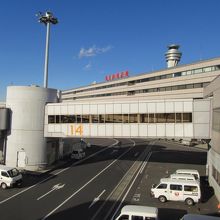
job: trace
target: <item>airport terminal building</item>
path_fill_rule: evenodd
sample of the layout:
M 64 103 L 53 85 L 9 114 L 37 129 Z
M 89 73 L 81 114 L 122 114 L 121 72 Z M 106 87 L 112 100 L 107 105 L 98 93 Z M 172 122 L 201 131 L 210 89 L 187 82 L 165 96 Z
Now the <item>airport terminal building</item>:
M 167 68 L 162 70 L 130 76 L 128 71 L 106 76 L 106 81 L 101 83 L 94 83 L 90 85 L 58 92 L 54 89 L 50 89 L 33 86 L 9 86 L 7 90 L 6 106 L 0 107 L 0 117 L 8 118 L 4 114 L 9 115 L 10 120 L 4 120 L 5 124 L 0 126 L 1 131 L 0 142 L 0 150 L 3 154 L 6 165 L 20 167 L 31 170 L 43 169 L 47 166 L 70 152 L 72 146 L 66 146 L 63 140 L 69 138 L 105 137 L 110 138 L 116 137 L 137 138 L 160 138 L 177 139 L 185 143 L 189 142 L 193 139 L 211 140 L 211 148 L 208 155 L 209 179 L 216 192 L 218 198 L 220 201 L 220 128 L 220 101 L 220 57 L 184 65 L 178 65 L 181 55 L 177 45 L 170 45 L 166 54 Z M 1 113 L 5 107 L 9 113 Z

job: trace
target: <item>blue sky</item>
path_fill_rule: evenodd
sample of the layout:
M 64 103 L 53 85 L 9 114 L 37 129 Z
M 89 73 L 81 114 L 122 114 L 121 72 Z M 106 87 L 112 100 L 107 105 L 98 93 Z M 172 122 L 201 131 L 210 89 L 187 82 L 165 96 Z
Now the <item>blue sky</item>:
M 166 68 L 164 55 L 167 45 L 174 43 L 180 44 L 182 55 L 181 64 L 190 63 L 203 59 L 207 59 L 220 56 L 220 0 L 186 0 L 182 1 L 172 0 L 74 0 L 0 0 L 1 9 L 0 20 L 0 101 L 4 101 L 6 96 L 6 87 L 10 85 L 27 85 L 36 84 L 42 86 L 43 82 L 44 58 L 46 29 L 43 25 L 38 23 L 35 14 L 39 11 L 44 12 L 48 10 L 52 11 L 59 20 L 59 24 L 52 27 L 51 32 L 49 68 L 49 87 L 63 90 L 90 84 L 94 81 L 100 82 L 104 81 L 106 75 L 128 70 L 130 75 L 134 75 L 155 70 Z

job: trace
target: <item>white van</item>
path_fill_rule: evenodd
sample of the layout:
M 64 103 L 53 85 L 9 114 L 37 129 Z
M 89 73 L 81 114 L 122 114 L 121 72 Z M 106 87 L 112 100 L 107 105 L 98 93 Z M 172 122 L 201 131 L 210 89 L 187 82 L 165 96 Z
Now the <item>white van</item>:
M 71 159 L 75 159 L 79 160 L 84 158 L 85 156 L 85 151 L 82 149 L 77 149 L 73 150 L 73 151 L 71 155 Z
M 173 173 L 175 174 L 171 174 L 170 177 L 172 179 L 185 180 L 189 180 L 196 181 L 195 176 L 194 176 L 191 174 L 179 174 Z
M 204 215 L 194 214 L 188 214 L 184 215 L 181 219 L 182 220 L 215 220 L 220 219 L 219 217 L 211 216 Z
M 200 181 L 200 175 L 198 171 L 199 170 L 189 169 L 179 169 L 175 171 L 175 174 L 190 174 L 194 176 L 197 181 Z
M 132 205 L 127 205 L 122 208 L 120 213 L 118 217 L 114 220 L 137 220 L 141 219 L 146 220 L 158 220 L 158 209 L 155 207 L 144 206 Z
M 22 183 L 22 176 L 20 172 L 15 168 L 8 167 L 3 165 L 0 165 L 0 184 L 1 188 L 6 189 L 8 187 L 12 187 L 16 185 L 21 185 Z
M 166 202 L 167 200 L 176 201 L 184 201 L 188 205 L 192 205 L 199 202 L 201 198 L 201 194 L 200 185 L 198 181 L 184 180 L 180 180 L 168 178 L 162 178 L 159 184 L 155 186 L 153 185 L 151 189 L 151 193 L 152 197 L 157 198 L 158 198 L 160 202 Z

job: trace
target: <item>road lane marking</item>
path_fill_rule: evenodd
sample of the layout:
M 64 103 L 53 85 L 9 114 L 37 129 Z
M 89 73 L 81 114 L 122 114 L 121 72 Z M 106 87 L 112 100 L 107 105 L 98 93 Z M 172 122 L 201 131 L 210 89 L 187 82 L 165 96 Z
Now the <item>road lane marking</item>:
M 82 160 L 80 161 L 78 161 L 74 163 L 69 167 L 63 169 L 56 173 L 55 173 L 51 176 L 50 176 L 39 182 L 38 182 L 35 184 L 15 194 L 10 197 L 7 198 L 1 201 L 0 200 L 0 205 L 15 197 L 16 197 L 21 194 L 41 184 L 47 181 L 57 175 L 69 169 L 73 166 L 79 163 L 80 162 L 82 162 Z M 83 161 L 90 158 L 95 155 L 100 153 L 118 144 L 119 141 L 115 139 L 112 140 L 116 140 L 114 141 L 116 142 L 107 147 L 93 154 L 88 157 L 84 158 Z
M 133 146 L 136 146 L 136 142 L 134 140 L 130 139 L 131 142 L 133 142 Z
M 148 162 L 148 161 L 152 154 L 152 152 L 150 152 L 147 156 L 140 169 L 140 173 L 138 174 L 142 174 L 143 171 Z
M 134 156 L 135 157 L 137 157 L 139 154 L 139 152 L 136 152 Z
M 131 147 L 117 158 L 101 171 L 97 174 L 91 179 L 76 191 L 65 200 L 59 205 L 55 208 L 49 213 L 44 217 L 41 219 L 43 220 L 47 219 L 51 214 L 52 216 L 52 214 L 66 203 L 77 194 L 89 184 L 94 180 L 106 170 L 116 162 L 124 155 L 129 151 L 130 151 L 133 146 Z
M 56 190 L 58 190 L 64 187 L 65 185 L 66 184 L 60 185 L 61 183 L 54 185 L 51 190 L 46 193 L 43 195 L 37 198 L 37 200 L 39 200 L 46 196 L 52 192 Z
M 100 197 L 104 194 L 106 190 L 103 190 L 98 196 L 94 198 L 94 199 L 90 205 L 89 208 L 91 208 L 96 202 L 100 200 Z
M 141 166 L 138 171 L 135 177 L 129 187 L 127 191 L 121 201 L 118 207 L 114 213 L 111 219 L 112 220 L 113 220 L 116 214 L 120 208 L 121 206 L 128 194 L 135 182 L 139 174 L 142 167 L 143 166 Z M 147 157 L 149 161 L 149 159 L 151 157 Z

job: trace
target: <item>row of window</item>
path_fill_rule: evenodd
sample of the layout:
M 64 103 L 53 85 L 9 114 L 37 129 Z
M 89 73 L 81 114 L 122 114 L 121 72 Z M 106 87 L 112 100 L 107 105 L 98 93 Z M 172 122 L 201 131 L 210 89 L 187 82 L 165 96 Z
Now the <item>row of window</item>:
M 129 85 L 127 86 L 134 85 L 137 83 L 140 83 L 157 80 L 170 78 L 183 76 L 190 75 L 198 74 L 203 73 L 219 70 L 220 68 L 220 66 L 211 66 L 209 67 L 199 68 L 186 71 L 179 72 L 175 73 L 158 76 L 153 77 L 149 77 L 141 79 L 135 80 L 130 81 L 121 83 L 117 83 L 109 85 L 102 86 L 91 88 L 79 90 L 68 92 L 64 92 L 64 94 L 74 94 L 78 93 L 91 91 L 96 90 L 104 89 L 114 87 L 122 86 Z
M 218 184 L 220 187 L 220 173 L 212 164 L 212 175 L 215 180 Z
M 49 115 L 48 118 L 48 123 L 191 123 L 192 121 L 192 113 L 151 113 L 149 114 L 101 114 L 97 115 L 93 114 L 83 115 Z
M 153 88 L 147 89 L 137 90 L 122 92 L 110 93 L 100 94 L 84 96 L 76 97 L 67 98 L 63 98 L 63 100 L 74 100 L 78 99 L 93 98 L 98 97 L 111 96 L 128 95 L 128 96 L 143 93 L 159 92 L 170 91 L 178 90 L 189 89 L 198 88 L 202 88 L 209 84 L 210 83 L 206 82 L 204 83 L 198 83 L 192 84 L 180 85 L 164 87 L 157 88 Z
M 182 186 L 184 185 L 174 184 L 170 184 L 169 190 L 182 191 L 184 186 L 184 191 L 193 192 L 198 192 L 198 187 L 196 186 L 190 185 L 186 185 Z M 163 183 L 162 183 L 156 188 L 159 189 L 167 189 L 168 187 L 168 185 Z

